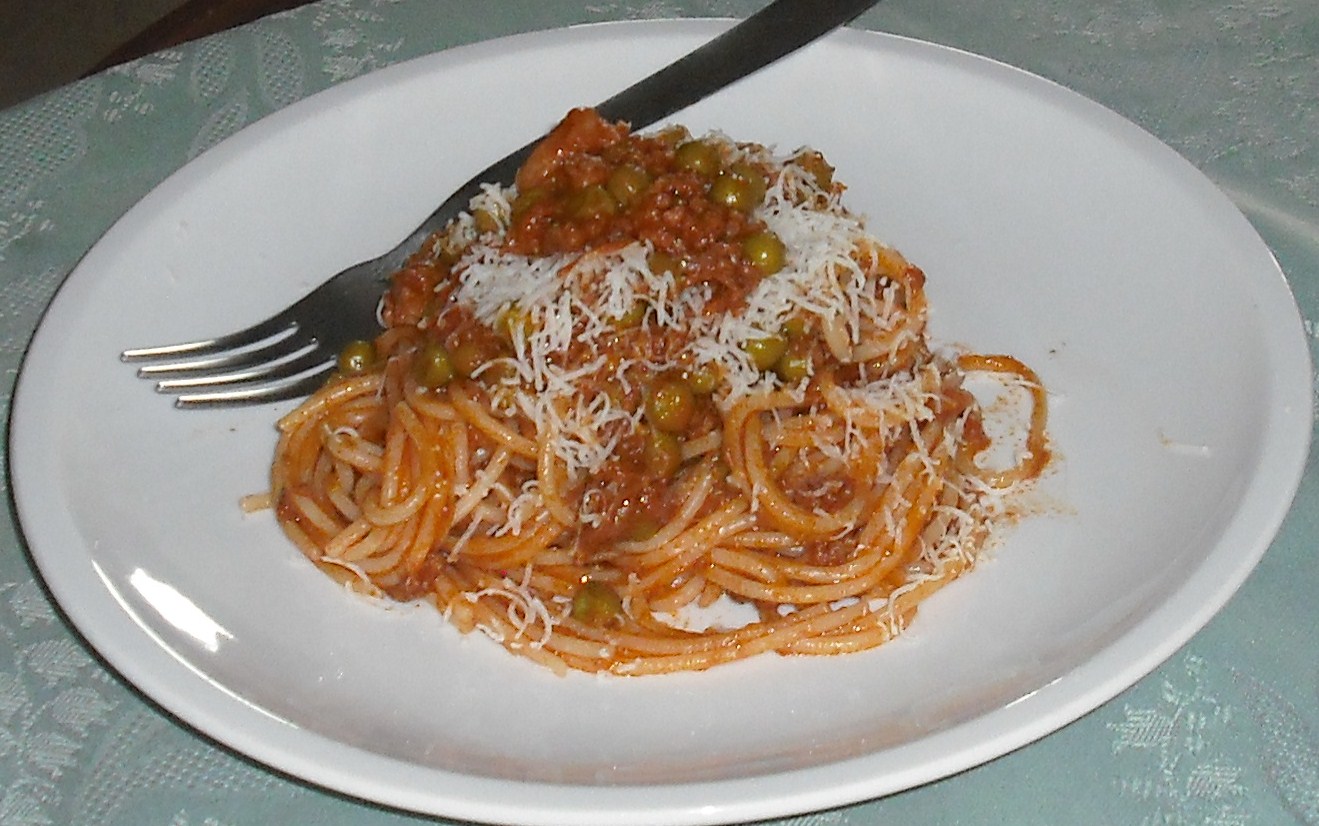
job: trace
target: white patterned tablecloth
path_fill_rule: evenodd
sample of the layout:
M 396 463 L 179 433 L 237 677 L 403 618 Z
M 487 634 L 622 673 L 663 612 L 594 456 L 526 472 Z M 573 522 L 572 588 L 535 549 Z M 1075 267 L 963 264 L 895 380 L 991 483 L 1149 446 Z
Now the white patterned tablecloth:
M 581 22 L 650 17 L 744 16 L 762 5 L 751 0 L 508 0 L 479 4 L 457 0 L 325 0 L 221 35 L 149 56 L 0 112 L 0 360 L 6 409 L 25 347 L 56 287 L 102 232 L 150 189 L 201 152 L 276 109 L 337 83 L 414 56 L 481 39 Z M 1319 824 L 1319 468 L 1312 456 L 1292 511 L 1262 563 L 1225 610 L 1162 667 L 1103 707 L 1037 743 L 961 775 L 882 799 L 780 821 L 795 826 L 834 824 Z M 857 24 L 962 48 L 1041 74 L 1117 110 L 1168 143 L 1222 187 L 1257 228 L 1280 261 L 1302 310 L 1313 356 L 1319 315 L 1319 4 L 1311 0 L 1007 0 L 982 4 L 940 0 L 886 0 Z M 426 822 L 426 818 L 351 800 L 270 772 L 177 723 L 110 671 L 65 623 L 37 578 L 12 514 L 0 516 L 0 824 L 118 824 L 122 826 L 211 826 L 276 823 L 371 824 Z

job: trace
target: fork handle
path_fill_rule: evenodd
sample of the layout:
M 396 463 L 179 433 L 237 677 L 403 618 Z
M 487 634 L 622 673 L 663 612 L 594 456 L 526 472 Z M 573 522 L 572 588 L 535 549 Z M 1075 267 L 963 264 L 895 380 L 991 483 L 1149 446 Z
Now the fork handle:
M 634 129 L 644 128 L 710 95 L 850 21 L 875 4 L 879 0 L 775 0 L 767 6 L 680 59 L 650 75 L 596 106 L 597 111 L 605 120 L 626 122 Z M 541 137 L 491 165 L 467 182 L 421 224 L 401 246 L 381 258 L 399 258 L 388 263 L 397 266 L 430 235 L 442 229 L 468 205 L 483 183 L 511 181 Z
M 598 105 L 595 110 L 607 121 L 625 120 L 634 129 L 644 128 L 695 103 L 843 25 L 876 4 L 879 0 L 777 0 L 694 51 L 643 79 Z

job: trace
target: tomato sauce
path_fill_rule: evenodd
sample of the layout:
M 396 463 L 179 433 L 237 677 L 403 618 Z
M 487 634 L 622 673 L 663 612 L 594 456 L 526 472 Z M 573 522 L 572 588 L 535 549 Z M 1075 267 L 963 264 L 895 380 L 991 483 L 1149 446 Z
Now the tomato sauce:
M 646 243 L 651 271 L 671 273 L 679 289 L 703 288 L 705 314 L 737 312 L 759 281 L 783 265 L 781 260 L 768 269 L 753 251 L 752 242 L 770 234 L 755 212 L 771 182 L 771 170 L 743 157 L 731 158 L 729 145 L 694 140 L 680 127 L 645 136 L 632 134 L 625 124 L 606 122 L 591 110 L 573 110 L 533 151 L 516 176 L 508 215 L 473 215 L 477 229 L 502 229 L 498 248 L 509 254 L 538 257 Z M 676 491 L 691 468 L 664 457 L 683 441 L 719 431 L 723 422 L 708 389 L 689 393 L 680 429 L 657 424 L 648 409 L 642 428 L 600 436 L 619 439 L 614 457 L 575 482 L 572 494 L 589 516 L 579 527 L 574 550 L 584 561 L 608 556 L 619 542 L 642 540 L 673 518 L 681 500 Z M 387 326 L 412 326 L 448 349 L 457 380 L 473 380 L 471 390 L 483 399 L 500 377 L 490 371 L 514 353 L 508 318 L 485 325 L 461 302 L 452 300 L 459 283 L 453 270 L 462 250 L 437 255 L 438 243 L 426 245 L 395 277 L 381 311 Z M 577 391 L 585 399 L 605 392 L 620 408 L 639 412 L 660 382 L 687 381 L 699 365 L 685 365 L 686 332 L 657 325 L 619 323 L 607 342 L 575 342 L 551 357 L 567 365 L 580 365 L 604 351 L 608 364 L 578 381 Z M 851 485 L 822 496 L 814 474 L 799 470 L 778 480 L 804 506 L 832 508 L 851 495 Z M 820 370 L 837 368 L 812 329 L 793 345 Z M 718 479 L 707 507 L 715 507 L 737 493 Z M 827 542 L 806 550 L 831 561 L 840 551 Z M 652 375 L 648 364 L 682 364 L 665 375 Z M 670 447 L 654 447 L 668 438 Z

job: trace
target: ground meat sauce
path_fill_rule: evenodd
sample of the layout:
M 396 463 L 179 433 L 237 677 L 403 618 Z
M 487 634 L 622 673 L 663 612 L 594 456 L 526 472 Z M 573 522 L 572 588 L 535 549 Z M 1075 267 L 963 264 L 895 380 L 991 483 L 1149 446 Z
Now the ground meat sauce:
M 927 338 L 924 276 L 897 252 L 878 241 L 842 202 L 843 188 L 822 156 L 806 148 L 782 157 L 766 146 L 672 128 L 641 137 L 586 110 L 573 112 L 536 147 L 513 181 L 486 182 L 448 226 L 432 235 L 395 275 L 380 310 L 385 327 L 372 341 L 349 341 L 338 356 L 340 376 L 281 422 L 271 488 L 279 523 L 309 557 L 342 581 L 399 600 L 429 598 L 463 633 L 480 629 L 514 651 L 554 667 L 633 674 L 699 669 L 764 650 L 796 654 L 838 653 L 880 645 L 908 621 L 918 602 L 971 567 L 1017 485 L 1037 478 L 1048 461 L 1045 390 L 1031 369 L 1010 356 L 935 351 Z M 1030 396 L 1030 427 L 1012 465 L 976 462 L 989 443 L 978 404 L 961 383 L 967 371 L 997 375 L 1004 386 L 994 415 L 1006 416 L 1021 392 Z M 705 623 L 726 600 L 759 613 L 760 622 Z
M 631 135 L 623 125 L 606 123 L 591 110 L 572 111 L 536 149 L 517 176 L 518 193 L 505 243 L 509 251 L 532 256 L 576 251 L 638 241 L 648 242 L 661 269 L 671 268 L 683 283 L 703 283 L 712 286 L 716 299 L 710 309 L 723 312 L 737 305 L 762 274 L 762 269 L 744 254 L 743 243 L 765 227 L 749 214 L 752 199 L 715 199 L 726 187 L 714 187 L 719 165 L 702 152 L 704 145 L 686 140 L 686 132 L 675 129 L 652 136 Z M 763 193 L 766 172 L 749 166 L 741 171 L 745 186 Z
M 759 281 L 783 266 L 784 246 L 752 212 L 763 200 L 771 171 L 748 161 L 729 162 L 713 144 L 695 140 L 681 127 L 649 135 L 632 134 L 625 124 L 609 124 L 590 109 L 572 111 L 534 150 L 516 176 L 509 214 L 498 217 L 475 210 L 472 215 L 478 233 L 502 228 L 502 250 L 531 258 L 621 247 L 640 241 L 649 246 L 648 267 L 672 274 L 679 287 L 704 287 L 706 313 L 736 312 Z M 639 431 L 620 433 L 615 456 L 578 483 L 575 496 L 590 497 L 595 520 L 578 528 L 577 553 L 584 561 L 609 555 L 615 543 L 643 539 L 675 514 L 685 473 L 679 454 L 683 437 L 719 430 L 721 420 L 700 365 L 682 361 L 687 340 L 681 331 L 620 320 L 607 350 L 619 359 L 580 387 L 586 398 L 603 390 L 624 410 L 646 410 L 646 425 Z M 480 322 L 465 305 L 453 300 L 458 280 L 452 270 L 464 250 L 444 248 L 443 233 L 396 274 L 382 304 L 382 319 L 390 330 L 410 329 L 444 348 L 455 380 L 466 382 L 470 393 L 488 405 L 492 380 L 497 384 L 499 359 L 513 355 L 508 326 L 519 322 L 511 315 L 492 326 Z M 809 472 L 785 473 L 785 483 L 807 504 L 829 506 L 851 494 L 849 489 L 806 495 L 819 485 Z M 790 346 L 821 370 L 838 368 L 810 330 Z M 837 563 L 848 555 L 837 543 L 823 542 L 801 550 L 823 564 Z M 677 401 L 656 413 L 656 387 L 679 387 Z M 589 356 L 574 345 L 554 357 L 569 365 L 583 362 Z M 658 376 L 637 365 L 678 362 L 684 367 Z M 738 493 L 730 488 L 709 495 L 707 511 Z M 618 381 L 616 368 L 625 353 L 634 365 Z M 815 155 L 800 162 L 818 165 L 820 177 L 833 172 Z

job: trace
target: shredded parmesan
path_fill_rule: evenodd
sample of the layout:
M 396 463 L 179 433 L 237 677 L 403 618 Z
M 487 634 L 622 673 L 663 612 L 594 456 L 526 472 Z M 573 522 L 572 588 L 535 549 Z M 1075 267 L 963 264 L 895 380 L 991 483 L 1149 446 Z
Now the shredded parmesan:
M 685 331 L 689 342 L 679 355 L 720 369 L 724 387 L 718 400 L 725 409 L 748 395 L 781 389 L 785 382 L 751 362 L 746 343 L 777 332 L 789 318 L 805 313 L 818 319 L 836 353 L 850 357 L 871 326 L 883 332 L 895 328 L 903 311 L 896 284 L 867 277 L 868 259 L 878 243 L 866 233 L 863 220 L 842 208 L 837 192 L 823 190 L 809 173 L 763 146 L 737 146 L 715 134 L 706 140 L 723 140 L 735 159 L 750 158 L 778 170 L 754 215 L 782 240 L 787 251 L 783 269 L 754 286 L 737 312 L 707 314 L 708 288 L 680 289 L 672 272 L 654 272 L 648 262 L 651 248 L 641 241 L 620 248 L 544 256 L 517 255 L 501 248 L 497 241 L 470 243 L 456 267 L 460 285 L 453 298 L 469 307 L 475 317 L 489 326 L 507 322 L 516 356 L 500 362 L 513 369 L 503 401 L 535 423 L 538 433 L 553 436 L 555 454 L 572 479 L 597 469 L 611 457 L 619 437 L 637 424 L 637 417 L 610 403 L 608 396 L 580 397 L 581 380 L 605 372 L 629 393 L 628 373 L 641 364 L 654 373 L 677 367 L 676 363 L 643 362 L 639 356 L 606 356 L 614 320 L 642 307 L 644 324 Z M 472 202 L 471 211 L 482 210 L 504 227 L 518 192 L 515 187 L 486 186 Z M 475 223 L 467 213 L 456 229 L 463 242 L 476 239 Z M 558 356 L 573 347 L 584 348 L 586 355 L 567 368 Z M 908 409 L 918 401 L 889 398 L 878 402 Z M 876 386 L 872 393 L 895 395 L 900 390 Z M 849 452 L 865 447 L 861 441 L 849 437 Z

